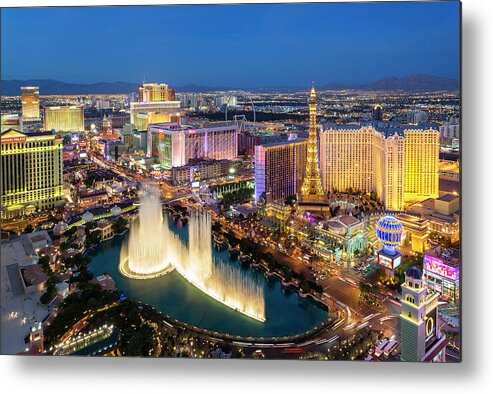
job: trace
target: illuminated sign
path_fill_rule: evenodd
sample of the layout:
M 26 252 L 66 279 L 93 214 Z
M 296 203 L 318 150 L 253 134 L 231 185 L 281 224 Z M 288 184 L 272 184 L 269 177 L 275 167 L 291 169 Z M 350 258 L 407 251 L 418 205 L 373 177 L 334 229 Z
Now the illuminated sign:
M 383 267 L 387 269 L 391 269 L 391 270 L 395 269 L 401 265 L 401 260 L 402 256 L 399 254 L 393 257 L 390 257 L 379 252 L 378 257 L 378 264 Z
M 23 142 L 26 141 L 27 137 L 23 136 L 22 137 L 18 137 L 2 138 L 1 141 L 3 143 L 19 142 Z
M 428 350 L 433 346 L 437 337 L 437 330 L 436 323 L 437 325 L 438 310 L 436 306 L 426 315 L 425 328 L 425 349 Z
M 441 259 L 427 255 L 424 255 L 423 262 L 424 266 L 424 270 L 435 274 L 453 281 L 457 281 L 459 278 L 459 267 L 451 267 L 445 264 Z
M 378 259 L 378 264 L 388 269 L 392 269 L 392 259 L 382 254 L 379 254 Z
M 401 265 L 401 260 L 402 256 L 400 254 L 398 257 L 394 259 L 393 268 L 394 269 L 395 269 Z

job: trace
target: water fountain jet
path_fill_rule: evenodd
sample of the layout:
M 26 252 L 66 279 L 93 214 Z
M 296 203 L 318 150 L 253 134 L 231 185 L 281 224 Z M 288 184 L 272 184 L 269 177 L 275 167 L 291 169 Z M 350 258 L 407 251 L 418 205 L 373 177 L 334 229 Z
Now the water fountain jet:
M 188 246 L 174 233 L 169 228 L 167 215 L 163 218 L 158 191 L 155 187 L 146 184 L 139 212 L 139 219 L 132 224 L 128 240 L 122 247 L 119 268 L 123 275 L 133 279 L 148 279 L 163 275 L 175 268 L 187 281 L 209 296 L 234 310 L 259 321 L 265 322 L 265 305 L 263 289 L 261 285 L 244 273 L 240 267 L 233 267 L 217 258 L 213 260 L 211 222 L 210 215 L 206 213 L 192 212 L 188 226 L 189 238 Z

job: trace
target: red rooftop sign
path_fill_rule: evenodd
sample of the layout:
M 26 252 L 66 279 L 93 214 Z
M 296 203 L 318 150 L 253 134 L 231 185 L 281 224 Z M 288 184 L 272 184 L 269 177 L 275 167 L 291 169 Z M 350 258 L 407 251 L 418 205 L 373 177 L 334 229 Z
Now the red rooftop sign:
M 19 142 L 23 142 L 26 141 L 27 137 L 23 136 L 22 137 L 18 137 L 2 138 L 1 141 L 3 143 Z

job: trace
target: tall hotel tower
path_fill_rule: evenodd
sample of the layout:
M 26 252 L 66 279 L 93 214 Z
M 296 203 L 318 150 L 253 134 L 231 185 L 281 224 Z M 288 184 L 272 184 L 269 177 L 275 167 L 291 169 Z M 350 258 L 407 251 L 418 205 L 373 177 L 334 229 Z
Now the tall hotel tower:
M 306 164 L 307 144 L 307 140 L 295 140 L 290 141 L 259 145 L 255 146 L 254 162 L 255 176 L 255 197 L 257 202 L 264 193 L 274 200 L 280 199 L 300 192 L 301 187 Z
M 309 123 L 309 134 L 307 146 L 307 153 L 306 168 L 301 191 L 301 198 L 303 202 L 320 202 L 324 200 L 324 192 L 322 186 L 319 164 L 316 117 L 316 109 L 317 105 L 316 98 L 316 94 L 314 86 L 312 86 L 309 99 L 309 114 L 310 118 Z
M 1 206 L 1 219 L 10 218 L 33 212 L 37 209 L 41 211 L 53 208 L 63 202 L 63 173 L 62 150 L 62 140 L 59 136 L 53 135 L 49 132 L 32 134 L 25 134 L 13 129 L 8 129 L 1 134 L 1 171 L 0 184 Z
M 40 110 L 39 91 L 39 87 L 21 87 L 22 116 L 24 120 L 40 120 Z
M 134 128 L 138 130 L 146 130 L 149 124 L 165 123 L 170 122 L 175 122 L 180 123 L 180 101 L 176 99 L 175 90 L 170 87 L 166 84 L 150 83 L 143 83 L 138 90 L 138 102 L 130 102 L 130 121 Z
M 372 126 L 326 124 L 320 135 L 320 166 L 324 190 L 344 192 L 350 190 L 367 193 L 374 192 L 388 210 L 402 210 L 409 203 L 438 197 L 439 155 L 439 130 L 421 129 L 410 126 L 390 128 L 379 131 Z
M 170 87 L 166 84 L 152 83 L 143 83 L 138 90 L 138 102 L 148 102 L 171 101 L 175 101 L 176 97 L 175 90 Z
M 439 130 L 429 129 L 415 129 L 410 127 L 404 130 L 405 142 L 405 170 L 404 201 L 421 201 L 430 198 L 439 198 L 439 150 L 440 134 Z

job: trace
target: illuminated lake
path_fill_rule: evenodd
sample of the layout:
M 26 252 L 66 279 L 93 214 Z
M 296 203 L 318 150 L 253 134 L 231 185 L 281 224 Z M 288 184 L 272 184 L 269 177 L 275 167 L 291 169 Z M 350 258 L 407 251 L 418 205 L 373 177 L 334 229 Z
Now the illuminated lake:
M 117 288 L 128 298 L 148 304 L 180 321 L 209 330 L 236 335 L 258 337 L 279 337 L 300 334 L 327 320 L 328 312 L 324 306 L 310 298 L 300 298 L 295 290 L 284 289 L 278 278 L 266 278 L 262 269 L 256 270 L 250 267 L 241 267 L 239 262 L 230 259 L 226 250 L 220 251 L 213 249 L 213 254 L 217 257 L 220 264 L 232 264 L 263 286 L 266 321 L 260 322 L 231 309 L 208 296 L 191 284 L 175 270 L 163 276 L 154 279 L 142 280 L 130 279 L 121 275 L 118 270 L 120 251 L 125 236 L 116 237 L 103 243 L 91 252 L 92 261 L 89 267 L 95 276 L 108 272 L 114 280 Z M 169 227 L 186 242 L 188 236 L 187 225 L 175 222 L 170 218 Z

